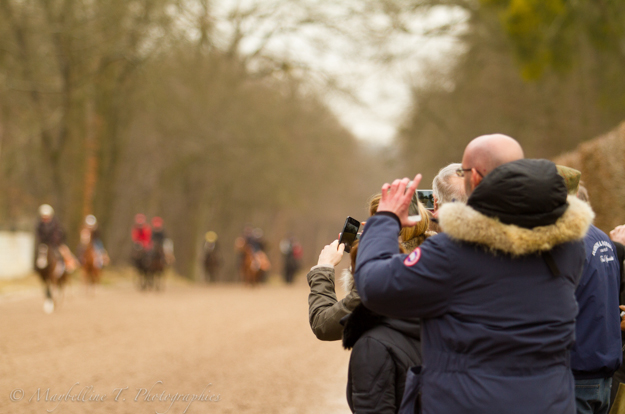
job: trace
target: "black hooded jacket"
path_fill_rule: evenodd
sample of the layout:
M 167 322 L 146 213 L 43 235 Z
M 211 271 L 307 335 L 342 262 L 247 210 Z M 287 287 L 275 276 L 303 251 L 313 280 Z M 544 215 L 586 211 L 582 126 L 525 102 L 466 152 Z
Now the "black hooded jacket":
M 343 346 L 347 349 L 353 348 L 349 364 L 347 391 L 347 401 L 352 412 L 359 414 L 393 414 L 398 412 L 402 399 L 408 369 L 413 366 L 421 365 L 420 328 L 418 319 L 410 320 L 391 319 L 372 312 L 361 304 L 349 315 L 344 318 Z

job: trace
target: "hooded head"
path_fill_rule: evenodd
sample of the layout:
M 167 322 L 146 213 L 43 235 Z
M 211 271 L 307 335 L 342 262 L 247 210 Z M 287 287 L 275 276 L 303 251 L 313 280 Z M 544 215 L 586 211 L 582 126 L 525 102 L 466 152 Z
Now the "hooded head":
M 546 160 L 522 159 L 499 166 L 489 173 L 474 190 L 466 203 L 475 210 L 489 217 L 496 218 L 504 224 L 511 224 L 530 229 L 536 227 L 554 224 L 564 213 L 567 207 L 567 189 L 553 162 Z

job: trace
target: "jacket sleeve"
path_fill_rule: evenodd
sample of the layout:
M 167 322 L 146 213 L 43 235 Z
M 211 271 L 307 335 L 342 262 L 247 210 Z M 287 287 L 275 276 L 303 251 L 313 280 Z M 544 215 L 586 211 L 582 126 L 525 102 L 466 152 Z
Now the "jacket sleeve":
M 311 328 L 318 339 L 328 341 L 338 340 L 342 339 L 343 326 L 340 324 L 340 320 L 345 316 L 352 312 L 355 307 L 360 303 L 360 298 L 354 289 L 348 293 L 346 297 L 338 302 L 335 291 L 335 272 L 333 268 L 325 267 L 313 269 L 307 274 L 307 279 L 311 290 L 308 298 L 309 308 L 309 320 Z
M 400 407 L 396 407 L 396 369 L 394 361 L 385 346 L 375 339 L 368 337 L 362 337 L 354 346 L 350 360 L 351 390 L 353 410 L 357 414 L 395 414 Z
M 455 277 L 454 243 L 444 234 L 431 237 L 409 255 L 399 254 L 397 237 L 400 229 L 397 221 L 390 217 L 376 215 L 368 220 L 360 241 L 354 278 L 357 289 L 365 306 L 374 311 L 393 318 L 430 318 L 440 316 L 446 312 Z

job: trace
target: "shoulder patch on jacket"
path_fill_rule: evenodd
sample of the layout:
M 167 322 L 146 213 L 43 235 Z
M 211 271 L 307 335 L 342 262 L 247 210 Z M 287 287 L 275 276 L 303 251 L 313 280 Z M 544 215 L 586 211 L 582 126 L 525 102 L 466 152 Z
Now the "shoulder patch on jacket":
M 421 252 L 420 247 L 417 247 L 413 252 L 408 255 L 404 261 L 404 265 L 409 267 L 413 266 L 419 261 L 421 256 Z

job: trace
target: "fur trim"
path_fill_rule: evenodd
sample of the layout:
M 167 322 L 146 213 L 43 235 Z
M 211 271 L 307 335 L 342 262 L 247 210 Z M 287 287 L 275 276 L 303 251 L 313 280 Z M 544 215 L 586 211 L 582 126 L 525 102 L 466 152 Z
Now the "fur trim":
M 503 224 L 498 219 L 485 216 L 465 204 L 459 203 L 448 203 L 442 206 L 439 212 L 439 221 L 444 232 L 454 239 L 475 243 L 486 246 L 491 251 L 500 251 L 517 256 L 550 250 L 556 245 L 575 240 L 583 239 L 594 218 L 594 214 L 589 205 L 573 196 L 569 196 L 567 200 L 569 205 L 564 214 L 559 218 L 555 224 L 528 229 L 513 225 Z
M 352 289 L 354 289 L 354 280 L 353 275 L 351 272 L 351 268 L 349 269 L 344 269 L 342 272 L 341 279 L 340 277 L 341 284 L 345 292 L 347 293 L 351 292 Z

